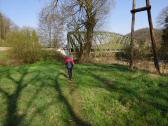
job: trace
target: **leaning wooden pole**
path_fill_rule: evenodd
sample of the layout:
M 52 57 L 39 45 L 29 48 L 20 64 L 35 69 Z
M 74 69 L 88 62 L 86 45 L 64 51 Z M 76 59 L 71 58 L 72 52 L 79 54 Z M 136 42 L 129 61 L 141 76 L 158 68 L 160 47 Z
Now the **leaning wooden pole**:
M 156 69 L 159 74 L 160 74 L 160 69 L 159 65 L 157 52 L 156 47 L 156 43 L 154 37 L 153 26 L 151 12 L 151 8 L 149 8 L 148 10 L 147 8 L 148 20 L 150 29 L 150 33 L 152 45 L 152 49 L 154 58 L 154 64 Z M 150 0 L 146 0 L 146 5 L 147 7 L 152 6 L 150 4 Z
M 131 37 L 130 50 L 130 69 L 132 70 L 133 69 L 134 55 L 134 33 L 135 19 L 135 13 L 137 12 L 131 12 L 132 14 L 132 18 L 131 31 Z M 132 10 L 135 10 L 136 6 L 136 0 L 133 0 Z

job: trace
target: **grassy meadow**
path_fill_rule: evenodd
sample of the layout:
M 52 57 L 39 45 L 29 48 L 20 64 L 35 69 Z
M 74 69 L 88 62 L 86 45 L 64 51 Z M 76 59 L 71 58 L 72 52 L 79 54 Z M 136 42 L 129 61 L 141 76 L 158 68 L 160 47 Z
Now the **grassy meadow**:
M 17 66 L 13 67 L 9 66 L 0 66 L 0 126 L 127 126 L 168 126 L 168 78 L 139 71 L 130 72 L 126 66 L 116 65 L 76 64 L 75 67 L 72 81 L 68 81 L 65 66 L 60 62 L 47 62 L 42 61 L 34 64 Z

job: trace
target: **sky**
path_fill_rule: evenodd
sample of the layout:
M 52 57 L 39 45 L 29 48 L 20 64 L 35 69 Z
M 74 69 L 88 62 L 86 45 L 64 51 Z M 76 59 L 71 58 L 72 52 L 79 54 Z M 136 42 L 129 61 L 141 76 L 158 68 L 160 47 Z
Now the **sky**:
M 1 12 L 11 19 L 15 24 L 21 27 L 26 26 L 32 27 L 34 28 L 38 28 L 38 18 L 40 10 L 47 4 L 49 0 L 0 0 L 0 12 Z M 114 32 L 122 34 L 126 34 L 130 32 L 131 26 L 131 15 L 130 11 L 132 7 L 132 0 L 115 0 L 115 5 L 112 10 L 107 17 L 105 22 L 101 29 L 101 30 L 105 31 Z M 151 2 L 152 8 L 151 13 L 152 11 L 152 16 L 154 27 L 156 28 L 158 27 L 157 23 L 157 19 L 162 9 L 168 6 L 168 0 L 150 0 Z M 135 29 L 139 29 L 141 28 L 148 27 L 148 23 L 147 16 L 146 12 L 141 12 L 136 14 L 136 18 Z M 137 7 L 141 7 L 145 6 L 145 0 L 136 0 L 137 2 Z

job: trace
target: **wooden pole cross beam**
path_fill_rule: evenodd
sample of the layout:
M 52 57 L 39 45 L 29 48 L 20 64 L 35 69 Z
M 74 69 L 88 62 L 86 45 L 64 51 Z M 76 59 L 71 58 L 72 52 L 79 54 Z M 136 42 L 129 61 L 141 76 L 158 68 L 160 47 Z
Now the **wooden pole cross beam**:
M 134 13 L 144 11 L 152 9 L 151 8 L 150 4 L 149 6 L 145 7 L 143 7 L 131 10 L 131 13 Z
M 136 0 L 133 0 L 132 11 L 131 9 L 132 17 L 131 33 L 131 41 L 130 45 L 131 49 L 130 54 L 130 69 L 133 69 L 134 57 L 133 53 L 134 51 L 133 46 L 134 48 L 134 32 L 135 20 L 135 16 L 136 12 L 147 11 L 149 25 L 150 31 L 150 35 L 152 44 L 152 48 L 154 60 L 154 64 L 156 69 L 159 74 L 160 74 L 160 68 L 159 64 L 157 51 L 156 48 L 156 43 L 154 37 L 153 25 L 152 21 L 151 10 L 150 0 L 146 0 L 146 7 L 137 8 L 136 10 Z

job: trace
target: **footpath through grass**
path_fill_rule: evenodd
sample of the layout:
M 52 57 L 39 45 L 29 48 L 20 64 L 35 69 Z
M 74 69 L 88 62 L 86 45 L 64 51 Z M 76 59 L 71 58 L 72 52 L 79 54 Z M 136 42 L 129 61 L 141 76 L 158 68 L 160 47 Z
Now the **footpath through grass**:
M 54 62 L 40 62 L 35 64 L 16 67 L 0 67 L 0 126 L 72 126 L 76 125 L 79 126 L 150 126 L 168 126 L 168 78 L 158 76 L 136 71 L 137 72 L 130 72 L 125 66 L 115 65 L 75 65 L 74 76 L 73 81 L 69 81 L 66 76 L 66 71 L 63 64 Z

